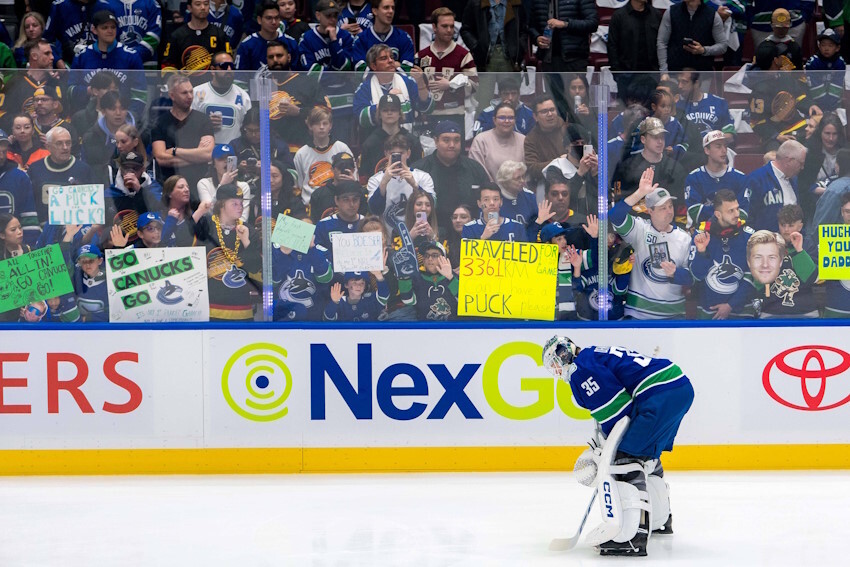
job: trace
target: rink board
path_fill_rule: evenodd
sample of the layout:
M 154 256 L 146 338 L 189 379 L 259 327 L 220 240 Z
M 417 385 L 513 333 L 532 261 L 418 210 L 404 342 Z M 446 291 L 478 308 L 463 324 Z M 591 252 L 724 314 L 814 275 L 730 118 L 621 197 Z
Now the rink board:
M 231 328 L 171 330 L 165 326 L 123 329 L 21 330 L 0 332 L 0 474 L 98 474 L 543 470 L 569 470 L 593 430 L 587 413 L 574 405 L 567 385 L 547 375 L 539 363 L 542 343 L 552 335 L 554 327 L 368 328 Z M 674 360 L 691 379 L 696 393 L 694 405 L 682 424 L 674 453 L 664 455 L 665 468 L 711 470 L 850 468 L 850 340 L 845 326 L 792 326 L 706 327 L 687 325 L 561 329 L 580 345 L 620 345 L 645 354 Z

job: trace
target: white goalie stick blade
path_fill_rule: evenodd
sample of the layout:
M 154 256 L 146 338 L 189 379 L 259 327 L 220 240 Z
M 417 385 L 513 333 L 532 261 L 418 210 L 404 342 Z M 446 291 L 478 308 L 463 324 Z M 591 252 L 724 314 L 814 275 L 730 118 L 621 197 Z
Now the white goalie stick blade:
M 579 540 L 582 532 L 594 503 L 598 492 L 598 488 L 595 488 L 591 499 L 588 505 L 579 527 L 575 534 L 569 538 L 556 538 L 551 541 L 549 547 L 549 551 L 568 551 L 575 547 Z

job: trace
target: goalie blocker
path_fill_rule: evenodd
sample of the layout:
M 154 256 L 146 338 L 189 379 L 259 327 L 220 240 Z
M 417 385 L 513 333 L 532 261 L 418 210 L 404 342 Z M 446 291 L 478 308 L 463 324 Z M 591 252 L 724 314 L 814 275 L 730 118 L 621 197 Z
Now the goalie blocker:
M 693 388 L 679 367 L 668 360 L 651 358 L 620 347 L 594 347 L 580 348 L 567 338 L 555 336 L 547 342 L 543 351 L 544 366 L 555 376 L 568 382 L 578 404 L 590 411 L 606 438 L 602 444 L 584 452 L 577 462 L 577 479 L 598 487 L 603 523 L 589 534 L 588 541 L 604 555 L 645 555 L 650 532 L 672 533 L 668 490 L 659 458 L 662 451 L 671 451 L 680 423 L 693 401 Z

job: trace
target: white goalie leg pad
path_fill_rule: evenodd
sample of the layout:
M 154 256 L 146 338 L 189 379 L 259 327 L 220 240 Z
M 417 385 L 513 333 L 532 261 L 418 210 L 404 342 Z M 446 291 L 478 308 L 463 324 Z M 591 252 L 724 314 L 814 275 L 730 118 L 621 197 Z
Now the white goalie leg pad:
M 636 535 L 640 522 L 642 511 L 650 512 L 650 505 L 647 492 L 639 491 L 634 485 L 620 481 L 615 481 L 610 475 L 603 479 L 599 479 L 599 493 L 603 522 L 588 535 L 587 542 L 594 547 L 612 540 L 619 543 L 629 541 Z
M 651 518 L 651 530 L 657 530 L 662 528 L 666 523 L 670 513 L 669 487 L 662 477 L 654 475 L 647 475 L 647 490 L 649 494 L 652 509 Z

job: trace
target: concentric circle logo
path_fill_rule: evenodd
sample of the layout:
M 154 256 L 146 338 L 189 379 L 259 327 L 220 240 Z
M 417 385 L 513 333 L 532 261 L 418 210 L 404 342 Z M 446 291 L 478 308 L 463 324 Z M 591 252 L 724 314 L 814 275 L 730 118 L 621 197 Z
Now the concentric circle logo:
M 782 405 L 793 409 L 805 411 L 820 411 L 832 409 L 850 402 L 850 377 L 844 374 L 850 367 L 850 354 L 835 347 L 820 345 L 809 345 L 788 349 L 774 356 L 766 365 L 763 372 L 763 385 L 769 396 Z M 830 386 L 828 393 L 827 389 L 828 378 Z
M 276 420 L 288 414 L 288 409 L 283 406 L 292 390 L 292 376 L 284 361 L 287 356 L 287 351 L 278 345 L 267 343 L 254 343 L 245 346 L 236 351 L 227 361 L 222 372 L 222 392 L 227 403 L 236 413 L 249 420 L 264 422 Z

